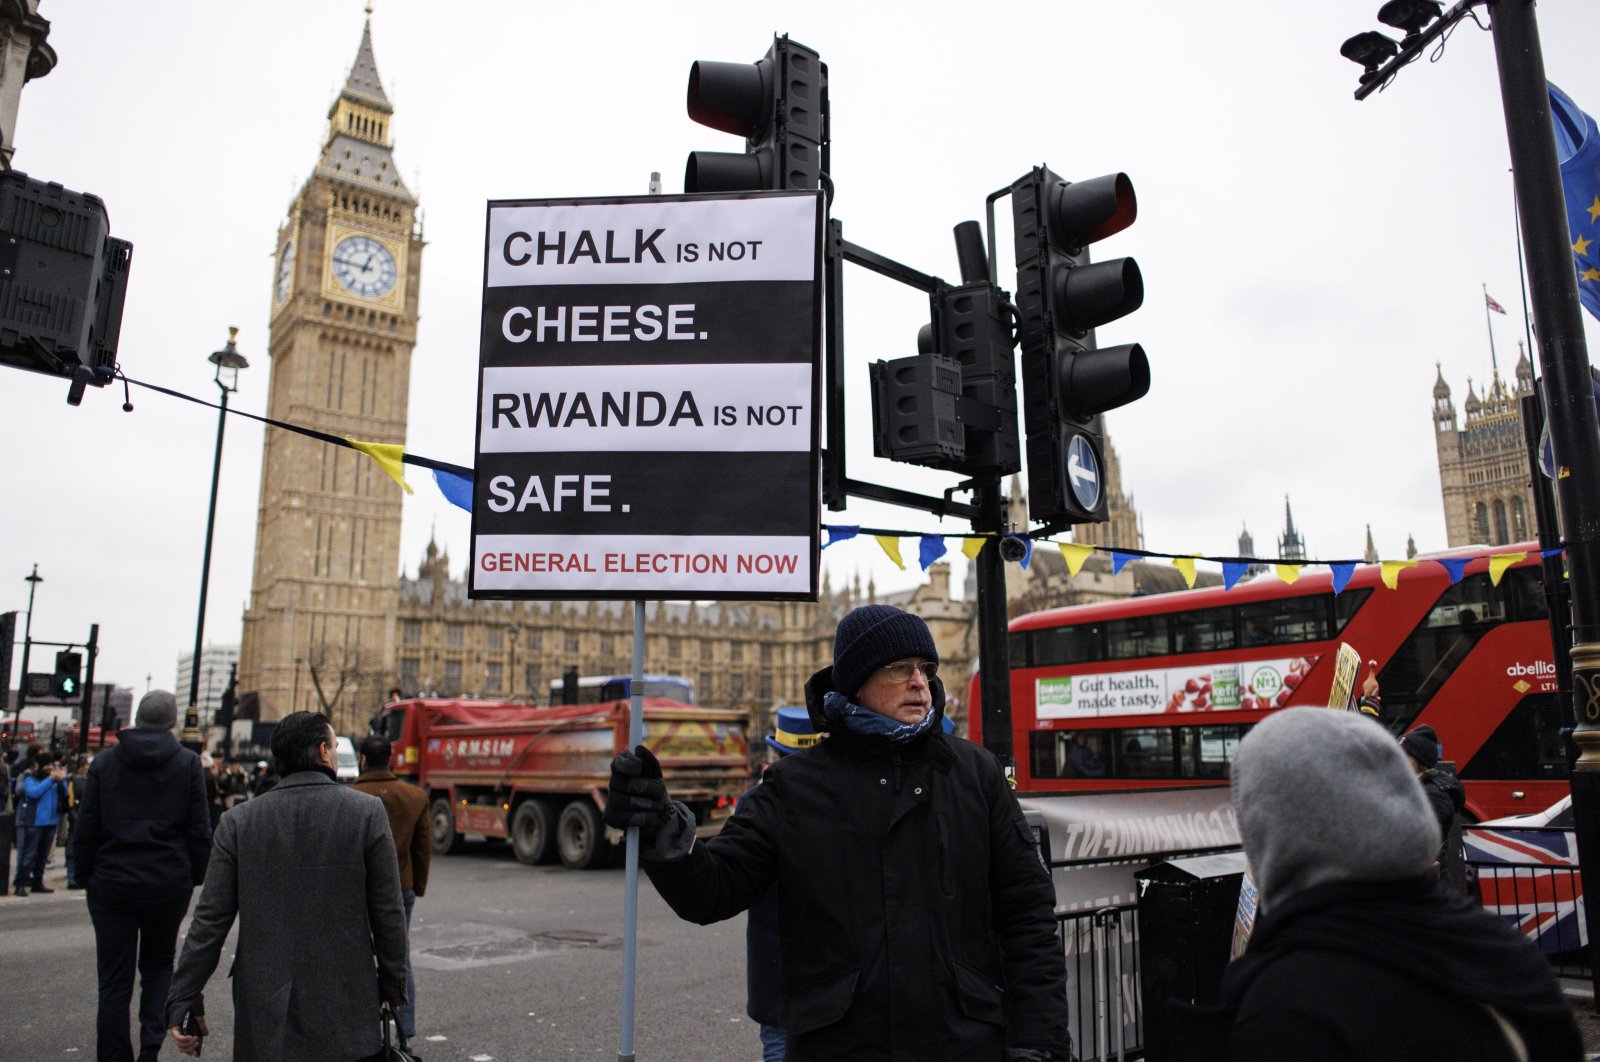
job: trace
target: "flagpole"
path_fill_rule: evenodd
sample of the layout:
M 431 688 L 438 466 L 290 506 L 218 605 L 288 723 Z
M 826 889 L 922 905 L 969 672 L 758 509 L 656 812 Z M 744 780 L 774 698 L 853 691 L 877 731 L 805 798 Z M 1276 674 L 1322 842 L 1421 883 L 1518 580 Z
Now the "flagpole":
M 1486 281 L 1482 285 L 1484 297 L 1484 304 L 1486 323 L 1491 351 L 1492 377 L 1491 388 L 1494 380 L 1498 380 L 1498 372 L 1497 359 L 1492 330 L 1492 318 L 1490 317 L 1489 300 L 1486 289 Z

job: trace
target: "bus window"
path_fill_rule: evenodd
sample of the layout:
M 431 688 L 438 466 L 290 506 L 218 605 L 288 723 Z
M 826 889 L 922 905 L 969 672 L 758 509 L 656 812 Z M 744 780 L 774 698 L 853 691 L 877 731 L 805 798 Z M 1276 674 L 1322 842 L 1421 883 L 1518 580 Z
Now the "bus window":
M 1037 630 L 1029 633 L 1032 639 L 1032 664 L 1016 666 L 1055 666 L 1098 661 L 1104 659 L 1099 625 L 1082 625 Z
M 1017 668 L 1030 666 L 1029 647 L 1033 639 L 1033 632 L 1022 631 L 1009 634 L 1007 641 L 1008 662 L 1011 667 Z
M 1228 779 L 1239 742 L 1248 728 L 1239 726 L 1203 726 L 1183 729 L 1184 750 L 1181 759 L 1185 778 L 1223 781 Z
M 1170 652 L 1169 646 L 1167 617 L 1163 615 L 1150 615 L 1109 622 L 1105 624 L 1106 658 L 1114 660 L 1166 655 Z
M 1118 751 L 1116 777 L 1129 778 L 1169 778 L 1174 776 L 1173 763 L 1173 727 L 1124 729 L 1115 732 Z
M 1563 779 L 1569 777 L 1569 767 L 1561 731 L 1563 714 L 1559 694 L 1535 693 L 1523 698 L 1458 774 L 1463 780 Z M 1452 757 L 1447 745 L 1444 750 L 1447 759 Z
M 1237 644 L 1235 626 L 1236 613 L 1232 607 L 1190 611 L 1172 616 L 1173 640 L 1173 653 L 1190 653 L 1234 649 Z
M 1477 642 L 1497 624 L 1506 621 L 1506 605 L 1511 592 L 1501 593 L 1493 587 L 1487 573 L 1477 573 L 1445 589 L 1417 629 L 1413 631 L 1378 674 L 1384 702 L 1383 721 L 1398 733 L 1408 728 L 1427 703 L 1465 658 Z
M 1334 634 L 1340 633 L 1361 608 L 1372 592 L 1370 588 L 1360 588 L 1358 589 L 1348 589 L 1333 598 L 1334 626 Z
M 1107 776 L 1107 745 L 1109 732 L 1097 730 L 1035 732 L 1030 737 L 1030 752 L 1033 776 L 1037 778 L 1102 778 Z
M 1239 607 L 1241 634 L 1244 646 L 1286 644 L 1326 640 L 1329 636 L 1328 595 L 1310 595 L 1249 603 Z

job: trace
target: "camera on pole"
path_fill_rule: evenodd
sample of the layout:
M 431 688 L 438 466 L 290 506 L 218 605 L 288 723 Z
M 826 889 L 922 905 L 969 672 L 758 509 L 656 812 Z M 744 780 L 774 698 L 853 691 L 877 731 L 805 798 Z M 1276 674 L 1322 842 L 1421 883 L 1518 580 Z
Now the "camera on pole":
M 1093 329 L 1138 310 L 1143 298 L 1142 276 L 1131 257 L 1091 264 L 1088 245 L 1128 228 L 1136 217 L 1136 199 L 1131 181 L 1119 173 L 1073 184 L 1040 166 L 1012 184 L 1018 288 L 1016 295 L 1031 515 L 1036 521 L 1066 523 L 1102 522 L 1107 518 L 1102 413 L 1137 400 L 1149 391 L 1150 371 L 1144 351 L 1137 343 L 1098 349 Z
M 746 138 L 745 153 L 691 152 L 685 169 L 685 193 L 767 190 L 816 190 L 823 170 L 822 149 L 826 141 L 825 110 L 828 70 L 815 51 L 784 36 L 776 37 L 766 56 L 752 64 L 698 61 L 692 65 L 687 90 L 687 115 L 697 123 Z

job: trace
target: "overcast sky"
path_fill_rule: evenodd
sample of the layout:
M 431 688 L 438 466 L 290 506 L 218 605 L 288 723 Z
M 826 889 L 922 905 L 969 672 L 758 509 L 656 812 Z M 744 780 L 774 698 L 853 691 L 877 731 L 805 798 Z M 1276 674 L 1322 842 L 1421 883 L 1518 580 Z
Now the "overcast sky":
M 676 193 L 689 149 L 740 150 L 737 141 L 688 120 L 683 91 L 692 60 L 755 61 L 779 31 L 818 50 L 830 67 L 835 207 L 848 239 L 927 272 L 957 278 L 951 226 L 982 215 L 985 197 L 1042 161 L 1071 180 L 1124 170 L 1138 188 L 1139 222 L 1099 247 L 1097 257 L 1136 256 L 1146 281 L 1145 308 L 1100 332 L 1101 343 L 1141 341 L 1153 366 L 1150 396 L 1109 418 L 1127 489 L 1134 493 L 1150 549 L 1232 555 L 1242 526 L 1271 554 L 1288 494 L 1314 557 L 1359 556 L 1368 523 L 1385 558 L 1446 545 L 1429 403 L 1438 361 L 1460 403 L 1491 371 L 1481 284 L 1511 312 L 1492 321 L 1503 375 L 1510 377 L 1523 327 L 1508 157 L 1491 36 L 1465 22 L 1436 63 L 1415 63 L 1383 94 L 1355 103 L 1358 68 L 1337 54 L 1346 36 L 1375 27 L 1379 0 L 1107 3 L 833 4 L 582 5 L 466 0 L 454 5 L 378 0 L 372 23 L 378 69 L 394 107 L 395 156 L 426 217 L 419 341 L 413 358 L 408 452 L 471 465 L 486 199 L 645 193 L 651 169 Z M 104 198 L 115 233 L 135 246 L 119 359 L 131 377 L 214 398 L 209 357 L 236 324 L 248 368 L 233 405 L 264 414 L 275 231 L 319 156 L 328 111 L 355 57 L 364 19 L 361 0 L 287 0 L 269 5 L 193 0 L 43 0 L 59 65 L 22 94 L 15 168 Z M 27 573 L 40 566 L 33 630 L 38 640 L 81 640 L 101 624 L 100 681 L 169 687 L 193 636 L 216 413 L 138 389 L 126 415 L 120 389 L 90 392 L 78 409 L 66 406 L 64 381 L 0 368 L 0 423 L 8 517 L 0 525 L 0 610 L 27 608 Z M 872 459 L 866 363 L 913 353 L 927 299 L 851 268 L 846 293 L 851 477 L 940 492 L 954 477 Z M 206 641 L 236 642 L 249 592 L 263 428 L 229 418 Z M 1591 0 L 1549 0 L 1538 8 L 1548 75 L 1592 114 L 1600 109 L 1600 7 Z M 414 470 L 404 509 L 402 561 L 412 573 L 433 533 L 462 569 L 470 522 Z M 867 539 L 825 553 L 832 579 L 875 576 L 881 588 L 910 585 Z M 932 515 L 861 503 L 824 521 L 938 531 Z M 1009 211 L 1001 211 L 999 244 L 1010 241 Z

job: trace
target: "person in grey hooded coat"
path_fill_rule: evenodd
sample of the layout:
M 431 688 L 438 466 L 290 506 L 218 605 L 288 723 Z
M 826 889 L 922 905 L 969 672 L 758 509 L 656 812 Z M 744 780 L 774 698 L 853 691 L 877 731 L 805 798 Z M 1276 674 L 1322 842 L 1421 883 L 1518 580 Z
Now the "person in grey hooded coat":
M 359 1062 L 381 1049 L 381 1008 L 396 1010 L 405 999 L 407 936 L 395 847 L 382 801 L 335 782 L 336 738 L 325 716 L 297 711 L 278 723 L 271 745 L 283 779 L 269 791 L 228 811 L 219 822 L 203 889 L 173 979 L 167 1005 L 167 1025 L 180 1052 L 195 1056 L 200 1045 L 178 1028 L 186 1011 L 197 1015 L 200 1034 L 205 1034 L 203 988 L 218 964 L 224 942 L 237 916 L 240 931 L 233 968 L 234 1062 Z

